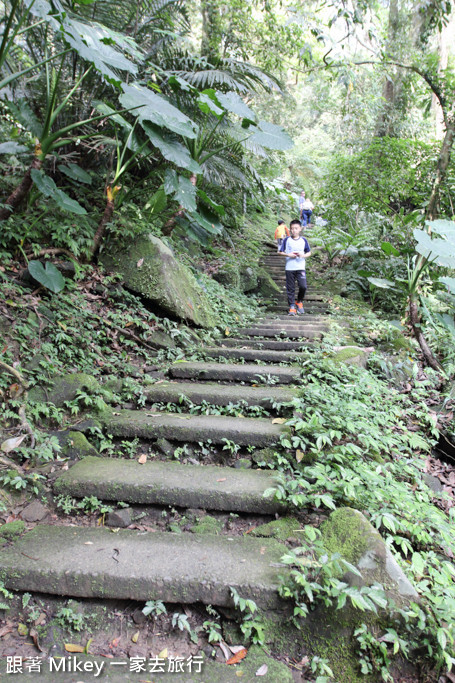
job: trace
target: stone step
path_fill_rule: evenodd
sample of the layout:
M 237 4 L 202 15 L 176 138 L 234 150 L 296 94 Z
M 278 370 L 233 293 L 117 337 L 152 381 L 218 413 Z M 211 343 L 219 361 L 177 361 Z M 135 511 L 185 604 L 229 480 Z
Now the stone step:
M 271 315 L 267 315 L 267 317 L 259 318 L 255 321 L 255 325 L 261 325 L 270 326 L 270 324 L 279 324 L 283 321 L 289 321 L 295 324 L 328 324 L 333 320 L 328 315 L 314 315 L 305 313 L 304 315 L 295 316 L 295 318 L 290 318 L 287 314 Z
M 225 347 L 233 348 L 282 351 L 295 351 L 301 349 L 307 345 L 305 339 L 298 341 L 268 339 L 264 338 L 263 340 L 252 339 L 248 340 L 240 338 L 231 338 L 222 340 L 221 344 Z
M 304 302 L 305 315 L 309 314 L 314 315 L 321 314 L 323 315 L 331 313 L 327 307 L 315 307 L 308 305 Z M 286 315 L 286 311 L 288 311 L 289 307 L 287 302 L 283 301 L 282 304 L 268 306 L 267 310 L 271 313 L 275 313 L 283 315 Z
M 155 440 L 163 437 L 172 440 L 182 442 L 204 442 L 210 439 L 214 444 L 222 444 L 226 438 L 242 446 L 252 445 L 258 447 L 263 447 L 277 443 L 281 435 L 290 429 L 280 424 L 273 424 L 271 419 L 259 418 L 239 418 L 227 416 L 200 415 L 167 413 L 161 412 L 152 413 L 138 410 L 128 410 L 124 409 L 104 418 L 104 424 L 108 432 L 113 436 L 132 438 L 136 437 Z
M 180 396 L 185 395 L 192 403 L 200 405 L 204 401 L 214 405 L 225 406 L 230 403 L 237 404 L 240 400 L 250 406 L 259 406 L 271 409 L 274 402 L 283 403 L 293 400 L 294 392 L 290 389 L 285 387 L 267 386 L 254 387 L 239 385 L 226 385 L 214 383 L 176 382 L 163 382 L 146 388 L 144 392 L 149 402 L 179 403 Z M 261 366 L 255 365 L 256 372 L 261 371 Z
M 79 461 L 56 480 L 53 488 L 57 493 L 81 498 L 92 495 L 103 501 L 123 501 L 135 504 L 152 505 L 167 505 L 188 508 L 201 508 L 211 510 L 266 514 L 274 514 L 284 508 L 271 497 L 264 498 L 264 493 L 267 489 L 276 485 L 276 475 L 269 471 L 246 469 L 239 469 L 209 465 L 184 465 L 177 462 L 150 461 L 142 465 L 135 460 L 116 459 L 88 456 Z
M 246 361 L 252 361 L 256 360 L 271 363 L 292 363 L 297 362 L 300 358 L 299 353 L 293 353 L 288 351 L 257 349 L 252 348 L 246 349 L 211 347 L 207 347 L 202 349 L 208 358 L 225 358 L 238 360 L 243 359 Z
M 254 324 L 254 329 L 276 329 L 278 334 L 280 330 L 299 330 L 304 331 L 308 329 L 313 330 L 327 331 L 330 325 L 326 322 L 314 322 L 310 320 L 304 315 L 289 316 L 283 316 L 283 319 L 273 319 L 271 318 L 263 322 L 259 321 Z
M 169 369 L 169 375 L 175 378 L 188 379 L 226 381 L 241 381 L 261 384 L 260 376 L 271 375 L 278 378 L 280 384 L 290 384 L 299 380 L 300 374 L 299 369 L 292 368 L 275 365 L 259 366 L 255 364 L 231 364 L 203 362 L 183 362 L 172 365 Z
M 240 595 L 252 599 L 262 608 L 273 608 L 281 605 L 277 591 L 279 575 L 287 572 L 280 562 L 287 548 L 275 540 L 244 537 L 231 538 L 223 536 L 120 530 L 114 535 L 110 529 L 43 525 L 36 527 L 6 549 L 2 548 L 0 559 L 0 573 L 6 589 L 87 598 L 124 599 L 142 601 L 157 599 L 173 603 L 191 603 L 198 602 L 220 606 L 233 606 L 230 588 L 235 588 Z
M 287 329 L 282 331 L 275 327 L 269 328 L 245 328 L 237 330 L 238 335 L 257 337 L 270 337 L 281 336 L 295 339 L 296 338 L 314 339 L 321 338 L 326 329 L 300 327 L 295 329 Z

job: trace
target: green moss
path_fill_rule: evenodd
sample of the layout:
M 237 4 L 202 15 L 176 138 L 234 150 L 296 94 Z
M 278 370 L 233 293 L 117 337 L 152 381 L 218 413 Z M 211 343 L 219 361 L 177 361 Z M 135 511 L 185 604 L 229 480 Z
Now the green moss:
M 382 349 L 396 352 L 405 351 L 410 354 L 413 350 L 412 342 L 407 338 L 397 329 L 392 331 L 391 335 L 391 339 L 380 344 Z
M 68 435 L 68 439 L 62 450 L 63 455 L 71 459 L 84 457 L 89 455 L 97 457 L 98 453 L 94 447 L 90 443 L 82 432 L 72 431 Z
M 358 347 L 354 346 L 348 346 L 336 352 L 330 356 L 332 360 L 336 363 L 344 363 L 354 365 L 361 367 L 365 367 L 368 354 L 362 349 Z
M 213 534 L 218 535 L 220 532 L 223 526 L 222 522 L 213 517 L 209 515 L 204 516 L 198 523 L 191 527 L 191 531 L 194 533 L 203 534 Z
M 356 564 L 368 548 L 368 544 L 365 532 L 365 527 L 359 521 L 359 517 L 354 510 L 347 508 L 342 508 L 333 512 L 327 521 L 321 526 L 322 538 L 323 543 L 328 552 L 333 553 L 340 553 L 342 557 L 352 564 Z
M 249 535 L 263 537 L 272 537 L 284 541 L 288 538 L 296 535 L 301 531 L 299 523 L 296 519 L 287 517 L 286 517 L 258 526 Z
M 11 522 L 6 523 L 0 526 L 0 538 L 4 538 L 10 540 L 18 536 L 25 531 L 25 525 L 24 521 L 20 520 L 16 520 Z

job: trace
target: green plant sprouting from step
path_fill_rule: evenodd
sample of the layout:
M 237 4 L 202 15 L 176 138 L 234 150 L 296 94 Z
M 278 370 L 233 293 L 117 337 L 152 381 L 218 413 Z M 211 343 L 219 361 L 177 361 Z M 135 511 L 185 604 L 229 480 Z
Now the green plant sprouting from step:
M 230 587 L 230 592 L 234 605 L 241 615 L 240 629 L 247 640 L 251 640 L 254 644 L 265 645 L 265 636 L 263 620 L 258 613 L 258 608 L 255 602 L 250 599 L 241 597 L 238 592 L 234 587 Z

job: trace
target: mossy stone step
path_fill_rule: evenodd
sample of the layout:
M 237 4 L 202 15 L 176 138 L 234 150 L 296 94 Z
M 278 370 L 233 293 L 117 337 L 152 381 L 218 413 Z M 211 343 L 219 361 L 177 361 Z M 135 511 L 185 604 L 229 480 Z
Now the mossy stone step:
M 301 372 L 297 369 L 275 365 L 259 366 L 255 364 L 231 364 L 203 362 L 183 362 L 172 365 L 169 369 L 169 375 L 174 378 L 187 379 L 226 381 L 242 381 L 256 383 L 261 383 L 260 376 L 272 375 L 278 379 L 278 383 L 283 384 L 291 384 L 299 381 Z
M 223 339 L 220 343 L 225 347 L 233 348 L 267 350 L 290 351 L 296 351 L 300 350 L 307 345 L 306 340 L 296 341 L 282 340 L 268 339 L 264 338 L 263 340 L 254 339 L 236 338 L 235 337 Z
M 270 318 L 264 321 L 258 321 L 254 323 L 254 329 L 265 329 L 276 328 L 277 330 L 298 329 L 303 330 L 308 329 L 325 331 L 330 327 L 327 321 L 320 321 L 316 322 L 306 319 L 304 315 L 298 315 L 294 316 L 285 316 L 281 319 L 276 319 Z
M 200 415 L 168 413 L 127 410 L 123 410 L 104 418 L 104 424 L 108 432 L 114 436 L 134 438 L 157 439 L 162 437 L 181 442 L 204 442 L 210 439 L 214 444 L 222 444 L 226 438 L 240 445 L 250 445 L 258 447 L 266 446 L 278 443 L 281 434 L 288 432 L 289 428 L 279 424 L 273 424 L 271 419 L 257 418 L 238 418 L 226 416 Z
M 279 563 L 287 548 L 276 540 L 208 535 L 140 532 L 121 529 L 116 533 L 104 528 L 72 527 L 39 525 L 0 554 L 0 575 L 7 589 L 88 598 L 96 597 L 142 601 L 157 599 L 173 603 L 191 603 L 198 602 L 220 606 L 233 606 L 230 587 L 235 588 L 240 595 L 255 600 L 259 607 L 274 608 L 280 605 L 277 589 L 280 574 L 286 571 Z
M 284 508 L 272 498 L 264 498 L 264 493 L 267 489 L 276 485 L 276 478 L 272 472 L 268 471 L 211 466 L 185 465 L 175 462 L 150 461 L 142 465 L 135 460 L 116 459 L 90 456 L 79 461 L 56 480 L 54 487 L 56 492 L 82 498 L 86 496 L 96 496 L 99 500 L 120 501 L 148 505 L 156 504 L 191 508 L 265 514 L 274 514 Z
M 171 382 L 163 382 L 144 389 L 144 393 L 149 402 L 169 402 L 178 403 L 181 396 L 185 396 L 195 404 L 199 405 L 204 401 L 214 405 L 225 406 L 231 403 L 245 402 L 248 406 L 259 406 L 270 409 L 274 402 L 283 403 L 291 401 L 295 393 L 290 388 L 272 386 L 262 387 L 253 387 L 238 385 L 223 385 L 215 383 Z M 255 370 L 258 371 L 258 365 Z
M 270 337 L 281 336 L 291 338 L 301 338 L 312 339 L 321 338 L 324 332 L 327 331 L 327 328 L 305 327 L 282 329 L 277 327 L 263 328 L 260 327 L 256 328 L 243 328 L 236 331 L 239 335 L 255 337 Z
M 264 326 L 268 327 L 272 325 L 280 324 L 285 321 L 295 324 L 312 324 L 316 325 L 323 324 L 327 324 L 331 322 L 332 318 L 326 315 L 315 315 L 306 313 L 303 315 L 299 315 L 294 318 L 290 318 L 287 314 L 276 315 L 272 315 L 262 318 L 258 318 L 255 322 L 255 326 Z
M 245 349 L 214 347 L 206 347 L 202 350 L 208 358 L 223 358 L 250 361 L 256 360 L 271 363 L 296 363 L 300 358 L 300 354 L 291 351 L 281 350 L 253 349 L 255 348 Z

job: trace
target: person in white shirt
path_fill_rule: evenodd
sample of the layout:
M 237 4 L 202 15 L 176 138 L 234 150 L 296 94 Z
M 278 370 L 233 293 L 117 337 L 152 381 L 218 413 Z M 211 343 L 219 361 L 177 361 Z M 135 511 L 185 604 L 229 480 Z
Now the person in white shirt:
M 300 221 L 296 219 L 290 222 L 290 236 L 285 238 L 280 248 L 280 252 L 286 257 L 286 263 L 285 267 L 286 277 L 286 287 L 289 306 L 289 315 L 300 315 L 304 314 L 303 302 L 307 288 L 306 277 L 306 260 L 311 254 L 310 246 L 305 237 L 301 236 L 302 227 Z M 297 280 L 298 290 L 297 301 L 295 301 L 295 284 Z
M 301 221 L 304 228 L 309 224 L 310 224 L 312 212 L 314 208 L 313 204 L 309 198 L 305 198 L 305 199 L 302 205 L 301 216 Z

